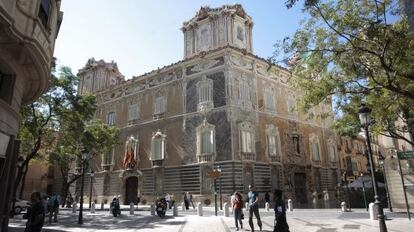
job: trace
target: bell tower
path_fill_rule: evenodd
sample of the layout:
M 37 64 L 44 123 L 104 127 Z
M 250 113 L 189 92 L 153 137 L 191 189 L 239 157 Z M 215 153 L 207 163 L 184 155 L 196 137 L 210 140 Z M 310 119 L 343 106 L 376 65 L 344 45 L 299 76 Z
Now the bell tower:
M 228 45 L 246 50 L 247 52 L 252 53 L 252 33 L 253 23 L 251 17 L 247 15 L 240 4 L 236 4 L 234 5 L 225 5 L 219 8 L 201 7 L 196 16 L 183 24 L 182 30 L 184 34 L 184 59 L 187 59 L 204 51 L 204 52 Z
M 78 94 L 82 95 L 87 92 L 92 93 L 98 92 L 108 88 L 111 86 L 116 85 L 124 81 L 124 77 L 119 71 L 116 63 L 112 61 L 110 63 L 103 60 L 96 61 L 94 58 L 90 58 L 82 69 L 80 69 L 77 75 L 79 79 Z

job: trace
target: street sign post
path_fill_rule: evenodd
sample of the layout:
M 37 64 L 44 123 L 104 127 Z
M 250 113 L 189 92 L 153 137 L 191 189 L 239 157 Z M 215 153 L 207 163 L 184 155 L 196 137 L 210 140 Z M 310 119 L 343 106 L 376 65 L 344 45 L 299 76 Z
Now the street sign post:
M 215 205 L 215 216 L 217 216 L 217 191 L 216 180 L 221 177 L 221 171 L 215 169 L 213 170 L 212 171 L 208 173 L 208 176 L 214 180 L 214 189 Z
M 405 200 L 406 205 L 407 213 L 409 220 L 411 220 L 411 217 L 408 202 L 406 190 L 406 187 L 404 181 L 403 174 L 401 166 L 401 160 L 405 160 L 414 159 L 414 151 L 398 151 L 397 154 L 399 168 L 402 184 Z

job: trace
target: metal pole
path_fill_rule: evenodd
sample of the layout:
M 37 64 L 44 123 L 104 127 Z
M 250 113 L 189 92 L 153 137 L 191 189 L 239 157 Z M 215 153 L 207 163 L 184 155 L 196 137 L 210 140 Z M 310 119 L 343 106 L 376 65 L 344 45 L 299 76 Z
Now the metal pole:
M 218 212 L 217 205 L 217 191 L 216 178 L 214 178 L 214 190 L 215 204 L 215 216 L 216 216 L 218 215 L 217 210 Z
M 391 206 L 391 201 L 389 193 L 388 184 L 387 177 L 385 171 L 385 160 L 383 160 L 382 166 L 384 179 L 385 189 L 386 187 L 386 192 L 387 200 L 390 213 L 391 212 L 393 212 L 392 205 Z
M 369 161 L 373 183 L 373 187 L 375 196 L 375 200 L 374 205 L 375 203 L 377 210 L 378 208 L 378 217 L 380 232 L 387 232 L 387 228 L 385 223 L 385 219 L 383 211 L 379 197 L 378 193 L 378 189 L 377 182 L 375 176 L 375 167 L 373 161 L 371 146 L 370 138 L 368 129 L 369 125 L 365 125 L 364 130 L 365 128 L 365 132 L 367 145 L 369 160 Z
M 80 204 L 78 220 L 78 224 L 83 224 L 83 202 L 84 186 L 84 182 L 85 166 L 85 160 L 82 160 L 82 168 L 81 185 L 81 189 Z
M 89 200 L 89 209 L 91 209 L 92 199 L 92 189 L 93 185 L 92 187 L 93 181 L 93 174 L 91 171 L 90 180 L 90 185 Z
M 362 182 L 363 192 L 364 202 L 366 210 L 367 211 L 368 211 L 368 207 L 367 203 L 366 194 L 364 180 L 362 177 Z
M 409 207 L 409 204 L 408 203 L 406 191 L 405 184 L 402 171 L 400 160 L 398 156 L 398 152 L 397 155 L 397 156 L 399 168 L 401 180 L 404 194 L 406 206 L 408 217 L 410 221 L 411 219 Z
M 220 210 L 223 210 L 222 205 L 222 190 L 221 179 L 221 175 L 219 178 L 219 193 L 220 197 L 219 195 L 220 199 Z

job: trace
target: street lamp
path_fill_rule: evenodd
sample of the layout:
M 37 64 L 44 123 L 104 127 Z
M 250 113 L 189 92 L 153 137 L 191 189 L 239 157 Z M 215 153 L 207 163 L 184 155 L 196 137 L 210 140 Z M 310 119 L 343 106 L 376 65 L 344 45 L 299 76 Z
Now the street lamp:
M 369 162 L 372 179 L 375 197 L 375 201 L 374 203 L 376 207 L 378 210 L 378 216 L 380 232 L 387 232 L 387 227 L 386 227 L 384 214 L 379 197 L 378 192 L 378 185 L 375 176 L 375 171 L 372 154 L 370 138 L 369 133 L 369 127 L 371 123 L 371 120 L 370 115 L 371 109 L 369 108 L 364 104 L 362 104 L 358 112 L 361 125 L 363 127 L 365 131 L 366 143 L 368 152 Z
M 89 209 L 91 209 L 92 201 L 92 192 L 93 188 L 91 187 L 93 187 L 93 183 L 94 171 L 91 171 L 90 174 L 90 185 L 89 200 Z
M 364 173 L 361 172 L 360 175 L 362 183 L 363 194 L 365 209 L 366 207 L 366 211 L 368 211 L 368 208 L 366 196 L 365 186 Z
M 222 192 L 221 177 L 221 169 L 219 165 L 217 168 L 217 171 L 220 173 L 219 178 L 219 190 L 220 206 L 220 210 L 223 210 L 222 205 Z
M 84 179 L 86 166 L 86 162 L 89 160 L 90 156 L 90 154 L 88 150 L 85 149 L 81 151 L 81 189 L 80 204 L 78 220 L 78 224 L 83 224 L 83 203 L 84 185 Z

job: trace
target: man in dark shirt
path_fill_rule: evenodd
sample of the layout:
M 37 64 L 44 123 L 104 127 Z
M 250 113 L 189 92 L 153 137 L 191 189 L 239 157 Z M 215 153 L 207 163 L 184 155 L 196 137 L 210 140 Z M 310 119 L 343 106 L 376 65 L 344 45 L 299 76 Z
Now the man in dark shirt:
M 31 195 L 31 205 L 28 210 L 27 214 L 27 218 L 28 220 L 26 224 L 26 227 L 25 232 L 40 232 L 42 229 L 44 221 L 45 215 L 44 207 L 41 201 L 41 197 L 39 192 L 33 192 Z
M 249 190 L 248 195 L 249 215 L 249 224 L 252 232 L 254 231 L 253 218 L 253 214 L 255 215 L 260 231 L 262 230 L 262 223 L 260 217 L 258 203 L 259 205 L 259 199 L 258 194 L 255 190 L 255 189 L 254 185 L 249 185 Z

